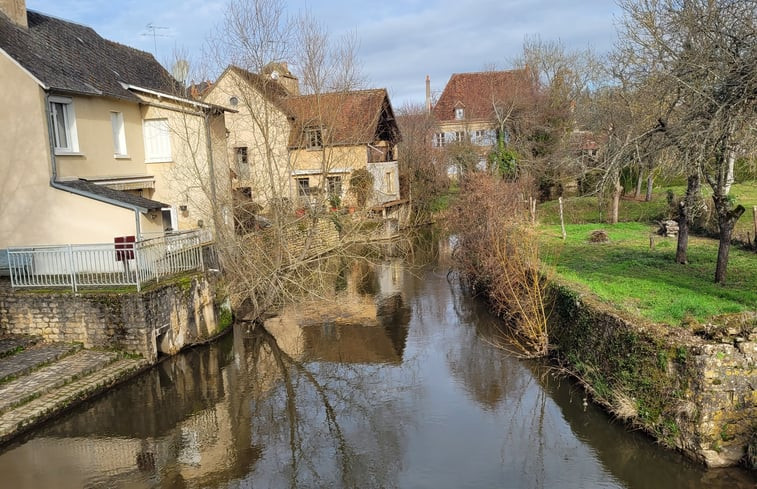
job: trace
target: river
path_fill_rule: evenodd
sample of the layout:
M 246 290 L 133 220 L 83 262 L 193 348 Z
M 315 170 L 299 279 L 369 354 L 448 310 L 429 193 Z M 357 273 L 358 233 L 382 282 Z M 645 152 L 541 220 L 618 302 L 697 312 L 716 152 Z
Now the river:
M 166 360 L 145 373 L 32 432 L 0 452 L 0 488 L 284 488 L 288 487 L 429 488 L 755 488 L 755 477 L 739 469 L 708 470 L 662 448 L 641 433 L 631 431 L 588 402 L 580 388 L 537 362 L 519 360 L 498 347 L 497 320 L 487 313 L 484 304 L 464 294 L 450 274 L 446 241 L 433 241 L 404 259 L 385 259 L 371 265 L 362 262 L 343 265 L 333 279 L 331 291 L 321 303 L 303 303 L 266 322 L 264 329 L 237 323 L 232 333 L 211 345 L 194 348 Z

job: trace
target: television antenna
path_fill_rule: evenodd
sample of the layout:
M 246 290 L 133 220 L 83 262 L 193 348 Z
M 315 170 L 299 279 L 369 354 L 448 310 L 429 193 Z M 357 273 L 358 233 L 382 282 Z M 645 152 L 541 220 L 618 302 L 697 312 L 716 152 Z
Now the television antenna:
M 151 22 L 146 25 L 146 31 L 140 35 L 144 37 L 149 36 L 153 36 L 154 46 L 154 55 L 157 59 L 157 37 L 172 37 L 168 34 L 161 31 L 167 31 L 170 29 L 168 27 L 160 26 L 155 25 L 155 24 Z

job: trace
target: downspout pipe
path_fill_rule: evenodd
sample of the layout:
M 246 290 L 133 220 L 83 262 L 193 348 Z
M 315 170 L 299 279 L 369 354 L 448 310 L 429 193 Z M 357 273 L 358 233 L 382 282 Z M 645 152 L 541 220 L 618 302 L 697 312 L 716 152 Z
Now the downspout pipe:
M 52 188 L 88 198 L 134 211 L 135 217 L 135 226 L 137 239 L 141 239 L 140 208 L 123 203 L 104 198 L 100 196 L 86 192 L 78 191 L 62 185 L 57 181 L 58 177 L 57 163 L 55 151 L 54 136 L 54 130 L 52 124 L 52 118 L 49 99 L 50 93 L 45 90 L 45 111 L 48 134 L 48 139 L 51 163 L 50 174 L 51 174 L 50 185 Z

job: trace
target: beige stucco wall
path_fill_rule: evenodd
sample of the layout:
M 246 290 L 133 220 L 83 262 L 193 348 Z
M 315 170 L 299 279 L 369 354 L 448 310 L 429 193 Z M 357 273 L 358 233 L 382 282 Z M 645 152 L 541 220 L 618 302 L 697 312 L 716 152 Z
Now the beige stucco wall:
M 0 86 L 14 88 L 10 90 L 0 90 L 0 125 L 3 129 L 0 133 L 0 200 L 0 248 L 40 244 L 109 242 L 115 236 L 135 233 L 135 219 L 134 212 L 54 189 L 50 185 L 50 171 L 51 163 L 46 118 L 44 92 L 34 80 L 4 54 L 0 52 Z
M 266 99 L 233 71 L 226 71 L 220 78 L 205 98 L 206 102 L 226 107 L 235 111 L 226 113 L 226 127 L 229 132 L 226 141 L 228 164 L 238 176 L 231 182 L 234 187 L 251 187 L 253 200 L 264 206 L 273 199 L 284 198 L 291 198 L 290 176 L 291 168 L 287 146 L 290 127 L 285 113 Z M 247 177 L 237 168 L 236 151 L 237 147 L 248 147 L 249 176 Z M 239 102 L 233 106 L 230 102 L 231 97 L 236 97 Z
M 139 104 L 101 97 L 88 97 L 74 96 L 73 101 L 80 154 L 76 155 L 57 154 L 59 177 L 85 177 L 123 176 L 146 175 L 144 160 L 144 144 L 142 134 L 142 125 Z M 122 112 L 124 120 L 126 145 L 128 158 L 114 156 L 114 139 L 112 131 L 111 112 Z
M 155 190 L 151 193 L 150 198 L 167 204 L 175 209 L 178 219 L 179 230 L 187 230 L 199 227 L 210 227 L 213 223 L 213 207 L 210 202 L 214 194 L 211 184 L 207 134 L 210 128 L 210 150 L 213 155 L 213 165 L 215 172 L 215 195 L 219 218 L 224 214 L 223 209 L 228 206 L 230 184 L 225 151 L 225 124 L 223 115 L 209 115 L 207 129 L 204 113 L 198 109 L 166 99 L 157 100 L 153 97 L 139 95 L 145 102 L 140 109 L 140 118 L 145 119 L 167 118 L 171 134 L 170 139 L 172 160 L 167 162 L 145 163 L 146 172 L 155 177 Z

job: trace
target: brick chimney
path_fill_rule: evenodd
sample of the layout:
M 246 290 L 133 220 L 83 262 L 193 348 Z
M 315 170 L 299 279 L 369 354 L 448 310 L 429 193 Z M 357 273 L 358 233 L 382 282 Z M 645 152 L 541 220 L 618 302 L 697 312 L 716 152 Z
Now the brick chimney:
M 430 77 L 428 74 L 426 77 L 426 108 L 427 112 L 431 113 L 431 92 L 430 81 Z
M 27 12 L 25 2 L 25 0 L 0 0 L 0 11 L 16 24 L 24 28 L 28 28 L 27 17 Z

